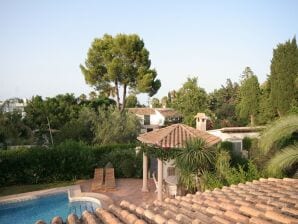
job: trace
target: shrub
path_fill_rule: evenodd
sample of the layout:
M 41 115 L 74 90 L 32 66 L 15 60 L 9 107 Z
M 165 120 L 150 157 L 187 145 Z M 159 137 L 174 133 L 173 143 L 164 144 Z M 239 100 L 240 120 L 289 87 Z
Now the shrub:
M 201 191 L 209 190 L 213 190 L 215 188 L 220 188 L 224 186 L 224 184 L 222 180 L 215 174 L 207 171 L 208 172 L 204 172 L 201 178 L 200 185 Z
M 244 137 L 242 141 L 243 147 L 243 149 L 249 151 L 251 149 L 252 143 L 252 139 L 248 137 Z
M 130 159 L 126 159 L 124 160 L 120 163 L 120 167 L 122 171 L 123 175 L 123 177 L 129 178 L 134 176 L 135 172 L 135 169 L 133 161 L 129 160 Z
M 243 158 L 241 154 L 234 151 L 233 148 L 233 143 L 226 141 L 222 141 L 219 147 L 220 151 L 223 150 L 228 151 L 230 155 L 231 159 L 231 166 L 236 167 L 238 167 L 238 165 L 243 165 L 247 164 L 247 160 L 244 158 Z
M 113 163 L 115 170 L 115 176 L 119 178 L 122 177 L 135 177 L 135 169 L 138 168 L 143 169 L 140 165 L 142 162 L 142 157 L 136 155 L 135 150 L 135 144 L 125 145 L 89 146 L 83 143 L 71 141 L 67 141 L 48 149 L 40 147 L 5 150 L 0 150 L 0 185 L 27 184 L 46 183 L 56 181 L 63 181 L 87 178 L 91 178 L 95 167 L 103 167 L 109 162 Z

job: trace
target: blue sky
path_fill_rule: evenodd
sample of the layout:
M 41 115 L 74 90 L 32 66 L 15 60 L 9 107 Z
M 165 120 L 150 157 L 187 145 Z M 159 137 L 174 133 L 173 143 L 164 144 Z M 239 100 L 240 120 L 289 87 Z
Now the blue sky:
M 155 97 L 161 97 L 171 90 L 180 88 L 188 77 L 199 76 L 199 85 L 209 92 L 221 86 L 229 77 L 234 81 L 239 81 L 240 74 L 246 66 L 250 66 L 261 82 L 265 81 L 266 75 L 270 73 L 270 63 L 272 56 L 272 51 L 278 43 L 284 42 L 298 33 L 298 1 L 292 0 L 268 1 L 145 1 L 83 1 L 69 0 L 61 1 L 57 0 L 47 1 L 38 0 L 16 1 L 0 1 L 0 100 L 12 97 L 29 98 L 33 95 L 52 96 L 61 93 L 71 92 L 76 94 L 87 93 L 92 90 L 85 82 L 79 67 L 79 63 L 84 63 L 88 49 L 93 39 L 106 33 L 114 35 L 118 33 L 136 33 L 144 40 L 146 48 L 150 51 L 152 66 L 156 69 L 163 86 Z M 139 99 L 144 103 L 147 98 L 142 95 Z

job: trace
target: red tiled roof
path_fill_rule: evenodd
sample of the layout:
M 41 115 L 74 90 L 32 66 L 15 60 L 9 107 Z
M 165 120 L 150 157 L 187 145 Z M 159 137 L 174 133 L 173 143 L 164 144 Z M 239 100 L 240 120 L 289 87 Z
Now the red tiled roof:
M 217 137 L 204 131 L 201 131 L 188 126 L 183 124 L 174 124 L 167 127 L 163 128 L 139 135 L 138 140 L 144 143 L 155 145 L 159 147 L 166 148 L 170 148 L 183 147 L 186 141 L 190 139 L 196 138 L 200 138 L 204 139 L 207 143 L 209 146 L 213 145 L 221 141 L 220 138 Z
M 128 108 L 128 111 L 138 115 L 150 115 L 155 114 L 155 110 L 151 108 Z
M 170 117 L 182 117 L 182 115 L 173 109 L 171 108 L 158 108 L 154 109 L 156 110 L 160 113 L 165 117 L 167 118 Z
M 152 115 L 156 113 L 156 111 L 157 111 L 163 115 L 165 117 L 181 117 L 182 115 L 173 109 L 171 108 L 128 108 L 128 111 L 138 115 Z
M 233 185 L 229 187 L 225 187 L 211 191 L 199 192 L 195 194 L 189 194 L 185 196 L 177 196 L 173 199 L 167 198 L 163 201 L 154 201 L 153 203 L 142 206 L 138 206 L 127 201 L 122 201 L 119 207 L 113 204 L 106 208 L 98 208 L 95 213 L 84 212 L 80 220 L 72 214 L 68 218 L 68 224 L 87 223 L 103 223 L 107 224 L 125 223 L 144 224 L 148 223 L 165 224 L 176 224 L 180 223 L 185 224 L 207 224 L 211 223 L 234 224 L 238 223 L 251 224 L 291 224 L 298 223 L 298 179 L 288 179 L 290 178 L 280 179 L 268 178 L 270 179 L 262 179 L 244 184 Z

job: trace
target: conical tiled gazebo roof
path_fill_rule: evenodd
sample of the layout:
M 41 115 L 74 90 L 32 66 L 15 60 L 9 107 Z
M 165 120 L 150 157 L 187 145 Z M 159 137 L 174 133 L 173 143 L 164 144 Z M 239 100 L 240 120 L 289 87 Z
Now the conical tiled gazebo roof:
M 221 139 L 215 136 L 204 131 L 201 131 L 191 127 L 184 124 L 173 124 L 173 125 L 146 133 L 140 135 L 137 139 L 142 142 L 147 144 L 151 144 L 159 147 L 166 148 L 174 148 L 183 147 L 186 141 L 190 139 L 196 138 L 200 138 L 206 140 L 207 144 L 211 146 L 221 141 Z

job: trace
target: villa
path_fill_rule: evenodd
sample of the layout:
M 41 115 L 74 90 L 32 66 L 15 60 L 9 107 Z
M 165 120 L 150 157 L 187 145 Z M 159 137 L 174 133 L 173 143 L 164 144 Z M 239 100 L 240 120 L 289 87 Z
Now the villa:
M 20 112 L 22 115 L 22 117 L 25 117 L 25 112 L 24 110 L 27 104 L 27 99 L 12 98 L 4 101 L 0 101 L 0 111 L 4 112 L 5 113 L 9 113 L 16 111 Z
M 116 180 L 119 188 L 107 192 L 92 189 L 95 179 L 88 184 L 92 186 L 86 189 L 86 183 L 67 188 L 59 189 L 60 197 L 64 197 L 64 203 L 73 202 L 79 202 L 78 206 L 71 206 L 63 217 L 56 216 L 49 222 L 38 220 L 34 224 L 43 224 L 47 223 L 56 224 L 118 224 L 122 223 L 133 224 L 192 224 L 211 223 L 234 224 L 238 223 L 263 224 L 285 224 L 298 223 L 298 180 L 288 178 L 280 179 L 272 178 L 256 180 L 211 191 L 198 192 L 184 196 L 178 196 L 177 192 L 178 180 L 177 175 L 178 171 L 174 165 L 174 161 L 163 161 L 159 159 L 150 158 L 151 164 L 148 170 L 148 156 L 143 152 L 143 180 L 130 179 L 126 180 Z M 197 138 L 204 139 L 209 146 L 215 146 L 222 141 L 231 141 L 235 146 L 236 150 L 242 151 L 242 139 L 247 136 L 257 138 L 262 127 L 248 128 L 244 127 L 226 128 L 215 130 L 207 130 L 208 117 L 202 113 L 196 114 L 196 129 L 177 122 L 166 127 L 166 121 L 179 121 L 179 115 L 172 109 L 161 110 L 144 108 L 139 111 L 135 108 L 133 112 L 142 118 L 143 125 L 147 128 L 145 133 L 140 134 L 137 139 L 143 143 L 164 150 L 170 150 L 174 148 L 183 148 L 187 140 Z M 46 190 L 48 200 L 42 203 L 50 203 L 52 197 L 56 197 L 51 190 Z M 151 132 L 146 125 L 150 125 L 156 121 L 156 127 Z M 13 196 L 8 196 L 4 202 L 12 200 L 19 201 Z M 149 118 L 150 124 L 145 122 L 145 117 L 149 114 Z M 37 200 L 45 200 L 42 192 Z M 111 178 L 105 173 L 105 183 Z M 21 200 L 28 199 L 27 193 Z M 99 177 L 103 178 L 103 173 L 99 173 Z M 163 119 L 154 119 L 159 117 Z M 68 191 L 68 199 L 66 194 Z
M 141 133 L 143 133 L 151 131 L 168 125 L 182 122 L 182 115 L 173 109 L 171 108 L 129 108 L 128 111 L 134 114 L 140 119 L 141 125 Z

